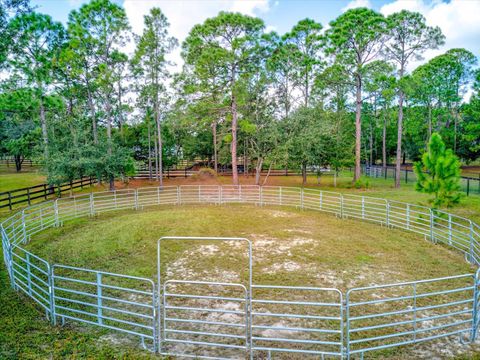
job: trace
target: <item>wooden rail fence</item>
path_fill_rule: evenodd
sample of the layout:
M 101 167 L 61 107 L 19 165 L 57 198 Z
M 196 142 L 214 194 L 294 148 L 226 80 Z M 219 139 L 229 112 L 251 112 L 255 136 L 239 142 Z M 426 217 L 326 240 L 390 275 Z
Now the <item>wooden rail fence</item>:
M 34 200 L 39 199 L 47 200 L 54 197 L 59 196 L 68 191 L 72 191 L 79 188 L 83 188 L 85 186 L 91 186 L 94 182 L 93 177 L 84 177 L 84 178 L 59 185 L 40 184 L 35 186 L 12 190 L 0 193 L 0 208 L 8 207 L 12 211 L 13 206 L 18 204 L 27 203 L 30 205 Z

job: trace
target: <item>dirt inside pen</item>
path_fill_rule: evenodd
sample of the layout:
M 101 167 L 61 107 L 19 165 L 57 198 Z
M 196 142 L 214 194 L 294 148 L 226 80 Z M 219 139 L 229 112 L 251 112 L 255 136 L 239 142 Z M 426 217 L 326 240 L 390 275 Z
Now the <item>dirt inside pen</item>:
M 435 245 L 416 235 L 358 221 L 338 219 L 330 215 L 293 209 L 234 205 L 226 206 L 204 206 L 165 207 L 139 212 L 125 212 L 101 215 L 92 220 L 77 220 L 60 228 L 48 230 L 34 237 L 28 247 L 36 253 L 54 262 L 151 278 L 155 279 L 157 240 L 163 236 L 200 236 L 243 237 L 252 241 L 253 284 L 258 284 L 337 288 L 343 292 L 354 287 L 366 286 L 439 277 L 474 272 L 461 255 L 443 246 Z M 162 268 L 164 279 L 215 281 L 245 284 L 248 277 L 248 251 L 242 242 L 225 243 L 211 242 L 172 242 L 163 244 Z M 464 347 L 456 337 L 382 352 L 378 357 L 401 358 L 408 356 L 428 358 L 442 358 L 456 356 L 478 346 Z M 266 329 L 261 336 L 289 335 Z M 238 304 L 222 304 L 237 310 Z M 178 352 L 187 349 L 184 345 L 177 345 Z M 210 314 L 213 320 L 219 320 L 220 315 Z M 285 325 L 280 321 L 270 325 L 277 326 Z M 299 295 L 299 299 L 305 300 L 305 295 Z

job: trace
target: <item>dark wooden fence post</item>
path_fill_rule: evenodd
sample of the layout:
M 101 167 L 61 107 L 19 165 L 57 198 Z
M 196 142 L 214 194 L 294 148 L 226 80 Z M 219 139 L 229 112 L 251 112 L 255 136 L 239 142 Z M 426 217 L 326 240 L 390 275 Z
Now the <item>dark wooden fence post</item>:
M 467 196 L 469 196 L 470 184 L 470 178 L 467 178 L 467 192 L 466 190 Z
M 8 192 L 9 208 L 11 211 L 12 209 L 12 205 L 11 192 Z
M 31 205 L 30 190 L 30 188 L 27 188 L 27 193 L 28 205 Z
M 42 185 L 44 186 L 44 197 L 46 201 L 47 199 L 47 184 Z

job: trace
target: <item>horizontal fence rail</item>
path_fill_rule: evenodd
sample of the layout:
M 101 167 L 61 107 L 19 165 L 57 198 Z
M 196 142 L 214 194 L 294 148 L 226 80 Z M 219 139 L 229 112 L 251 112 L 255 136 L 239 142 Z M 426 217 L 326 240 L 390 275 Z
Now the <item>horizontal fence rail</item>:
M 73 191 L 80 188 L 90 186 L 94 183 L 94 179 L 91 177 L 84 177 L 84 178 L 59 185 L 40 184 L 34 186 L 12 190 L 0 193 L 0 209 L 8 207 L 11 211 L 15 205 L 17 205 L 26 203 L 30 205 L 37 200 L 45 200 L 59 196 L 60 198 L 63 193 Z
M 472 341 L 477 337 L 479 323 L 479 273 L 350 289 L 344 294 L 338 289 L 262 284 L 240 284 L 216 282 L 202 282 L 176 279 L 156 280 L 50 263 L 22 247 L 37 233 L 76 218 L 93 216 L 118 210 L 140 210 L 160 205 L 248 203 L 258 206 L 286 206 L 329 213 L 341 218 L 350 218 L 416 233 L 435 243 L 441 243 L 464 254 L 465 259 L 476 266 L 480 264 L 480 226 L 468 219 L 422 206 L 383 199 L 296 187 L 188 185 L 132 189 L 86 194 L 39 203 L 14 214 L 1 223 L 3 256 L 12 287 L 35 301 L 52 323 L 72 321 L 101 327 L 141 341 L 143 348 L 166 355 L 205 358 L 231 358 L 289 356 L 333 357 L 344 358 L 362 357 L 369 352 L 457 335 L 463 342 Z
M 376 165 L 371 165 L 365 166 L 364 164 L 363 168 L 363 172 L 366 176 L 374 178 L 384 178 L 384 179 L 396 177 L 396 167 L 384 167 Z M 478 177 L 466 176 L 461 176 L 459 184 L 460 186 L 460 190 L 466 193 L 467 197 L 472 194 L 476 195 L 480 195 L 480 173 Z M 413 183 L 417 181 L 417 177 L 414 171 L 409 169 L 400 169 L 400 178 L 406 183 Z

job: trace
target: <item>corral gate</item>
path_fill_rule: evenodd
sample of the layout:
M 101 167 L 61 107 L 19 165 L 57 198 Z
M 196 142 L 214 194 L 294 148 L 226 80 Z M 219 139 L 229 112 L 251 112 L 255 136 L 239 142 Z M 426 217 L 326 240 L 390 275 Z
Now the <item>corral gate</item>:
M 343 357 L 343 321 L 342 294 L 339 290 L 330 288 L 262 285 L 252 285 L 252 247 L 249 239 L 239 238 L 180 237 L 163 237 L 158 242 L 157 285 L 158 283 L 159 345 L 161 354 L 182 357 L 235 359 L 242 358 L 270 358 L 277 354 L 310 356 L 317 357 Z M 164 265 L 162 258 L 162 243 L 169 241 L 242 242 L 246 244 L 248 249 L 247 265 L 248 273 L 244 282 L 233 283 L 182 279 L 166 279 Z

